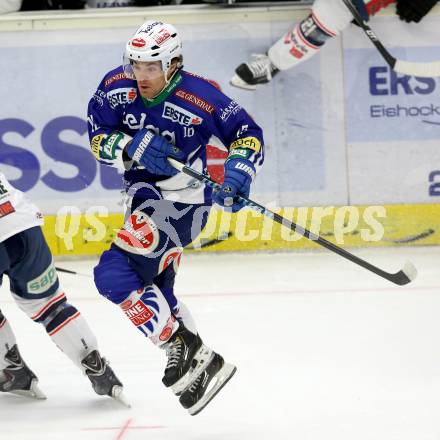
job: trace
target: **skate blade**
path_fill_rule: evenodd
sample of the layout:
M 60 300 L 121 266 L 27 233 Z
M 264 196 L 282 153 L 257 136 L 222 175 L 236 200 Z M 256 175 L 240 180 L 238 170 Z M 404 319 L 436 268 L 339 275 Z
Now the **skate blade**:
M 203 345 L 195 355 L 193 359 L 196 359 L 203 356 L 202 361 L 198 361 L 196 368 L 190 368 L 188 372 L 178 381 L 173 385 L 171 387 L 172 392 L 177 396 L 179 396 L 191 385 L 195 378 L 199 376 L 207 367 L 214 357 L 214 351 Z
M 124 406 L 131 409 L 131 405 L 126 397 L 123 392 L 123 388 L 121 386 L 115 385 L 112 389 L 112 398 Z
M 226 384 L 232 377 L 235 373 L 237 369 L 235 365 L 225 363 L 224 365 L 214 377 L 213 380 L 215 383 L 213 387 L 194 405 L 188 409 L 189 414 L 193 416 L 201 412 L 219 392 Z
M 230 84 L 233 86 L 247 90 L 251 90 L 252 91 L 256 90 L 257 86 L 258 85 L 252 85 L 247 83 L 241 79 L 238 75 L 234 75 L 230 80 Z
M 46 400 L 47 396 L 42 392 L 38 385 L 38 381 L 35 379 L 33 379 L 29 390 L 14 390 L 9 392 L 12 394 L 18 395 L 20 396 L 27 397 L 39 400 Z

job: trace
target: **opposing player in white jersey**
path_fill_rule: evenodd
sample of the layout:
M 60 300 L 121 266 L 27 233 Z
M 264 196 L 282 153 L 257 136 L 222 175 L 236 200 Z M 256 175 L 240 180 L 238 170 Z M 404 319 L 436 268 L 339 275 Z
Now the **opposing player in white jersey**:
M 353 21 L 353 16 L 342 0 L 316 0 L 313 5 L 311 14 L 291 29 L 269 48 L 266 54 L 254 55 L 252 60 L 237 67 L 231 81 L 231 85 L 249 90 L 254 90 L 260 85 L 267 83 L 280 71 L 292 68 L 316 54 L 323 47 L 327 40 L 340 34 Z M 438 0 L 351 0 L 365 21 L 368 21 L 369 17 L 392 3 L 396 3 L 396 14 L 403 20 L 407 22 L 419 22 L 432 8 Z
M 67 301 L 65 294 L 61 289 L 51 253 L 42 233 L 43 216 L 35 205 L 28 201 L 22 192 L 14 188 L 0 171 L 0 286 L 4 275 L 9 276 L 11 292 L 20 309 L 26 313 L 34 322 L 42 324 L 53 341 L 89 378 L 96 393 L 100 395 L 108 395 L 124 403 L 123 387 L 106 361 L 98 352 L 96 338 L 85 320 L 77 309 Z M 24 395 L 40 399 L 46 398 L 38 385 L 38 379 L 21 357 L 13 331 L 5 316 L 0 312 L 0 391 Z

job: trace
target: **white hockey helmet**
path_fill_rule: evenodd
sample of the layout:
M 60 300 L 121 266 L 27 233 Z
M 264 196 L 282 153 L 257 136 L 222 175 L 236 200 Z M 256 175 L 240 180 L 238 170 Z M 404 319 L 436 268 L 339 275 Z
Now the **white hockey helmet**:
M 134 73 L 132 67 L 133 61 L 148 62 L 161 61 L 162 71 L 166 78 L 172 59 L 182 56 L 182 43 L 179 35 L 176 29 L 173 25 L 154 20 L 149 20 L 141 25 L 127 43 L 124 54 L 123 61 L 124 71 L 128 77 L 133 77 Z

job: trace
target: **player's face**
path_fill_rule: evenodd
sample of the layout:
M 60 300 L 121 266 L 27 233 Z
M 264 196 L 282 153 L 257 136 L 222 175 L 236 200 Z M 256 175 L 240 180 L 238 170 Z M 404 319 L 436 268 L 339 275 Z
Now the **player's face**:
M 158 95 L 165 86 L 166 84 L 165 76 L 160 61 L 152 62 L 142 62 L 132 61 L 132 67 L 141 95 L 146 98 L 151 99 Z

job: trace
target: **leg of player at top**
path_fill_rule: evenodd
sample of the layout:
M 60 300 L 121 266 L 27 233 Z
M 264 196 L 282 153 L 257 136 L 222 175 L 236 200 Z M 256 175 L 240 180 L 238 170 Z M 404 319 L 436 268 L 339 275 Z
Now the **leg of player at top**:
M 274 76 L 281 71 L 290 69 L 307 60 L 319 52 L 328 40 L 340 34 L 352 22 L 353 18 L 350 12 L 341 0 L 316 0 L 313 4 L 311 14 L 292 28 L 263 54 L 256 54 L 249 62 L 243 63 L 236 68 L 235 74 L 231 79 L 231 85 L 248 90 L 254 90 L 259 86 L 270 82 Z M 352 0 L 353 4 L 360 13 L 364 21 L 368 21 L 369 17 L 392 3 L 396 3 L 396 12 L 400 19 L 409 22 L 419 22 L 431 9 L 437 2 L 437 0 Z

